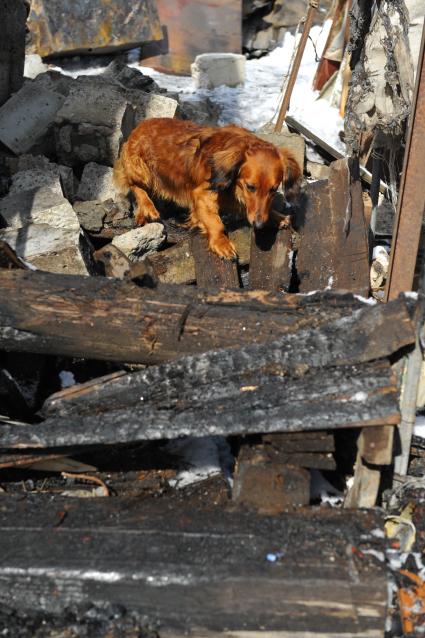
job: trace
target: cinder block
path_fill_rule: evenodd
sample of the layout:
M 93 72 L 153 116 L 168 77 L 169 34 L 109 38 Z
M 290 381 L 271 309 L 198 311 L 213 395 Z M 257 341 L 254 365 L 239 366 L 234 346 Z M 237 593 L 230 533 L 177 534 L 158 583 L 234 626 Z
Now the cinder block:
M 130 261 L 138 261 L 145 255 L 156 251 L 166 241 L 166 235 L 164 227 L 162 224 L 155 222 L 146 224 L 142 227 L 136 228 L 113 238 L 112 244 L 124 253 Z
M 242 54 L 224 53 L 204 53 L 196 57 L 194 62 L 191 66 L 191 73 L 196 88 L 211 89 L 223 85 L 234 87 L 245 84 L 245 58 Z
M 0 141 L 16 154 L 21 154 L 30 150 L 45 135 L 52 124 L 58 111 L 61 107 L 65 100 L 65 96 L 48 88 L 43 88 L 36 82 L 27 83 L 0 108 Z

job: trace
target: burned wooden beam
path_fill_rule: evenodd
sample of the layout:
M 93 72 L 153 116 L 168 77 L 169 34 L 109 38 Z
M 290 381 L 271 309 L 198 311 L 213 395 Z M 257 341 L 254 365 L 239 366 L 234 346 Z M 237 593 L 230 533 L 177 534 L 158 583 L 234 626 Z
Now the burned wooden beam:
M 238 347 L 248 343 L 265 343 L 285 334 L 331 322 L 337 318 L 351 314 L 354 309 L 369 307 L 351 296 L 329 294 L 305 296 L 287 296 L 259 291 L 204 292 L 180 286 L 160 286 L 156 289 L 140 288 L 131 283 L 110 279 L 25 271 L 0 271 L 0 347 L 6 350 L 55 354 L 140 363 L 156 363 L 172 359 L 182 355 L 199 353 L 222 347 Z M 372 323 L 378 331 L 375 338 L 383 341 L 385 333 L 393 351 L 411 341 L 411 326 L 406 301 L 400 301 L 389 307 L 388 315 L 372 308 Z
M 300 293 L 320 289 L 338 289 L 350 291 L 367 297 L 369 293 L 369 268 L 367 236 L 364 219 L 361 183 L 355 178 L 353 166 L 344 158 L 329 165 L 331 170 L 329 179 L 309 184 L 304 194 L 298 220 L 301 236 L 297 259 L 297 267 Z M 314 250 L 314 246 L 320 247 L 320 258 Z
M 2 605 L 17 612 L 21 618 L 27 611 L 61 614 L 67 609 L 96 602 L 102 607 L 111 603 L 124 606 L 130 612 L 138 612 L 148 627 L 158 627 L 163 637 L 189 635 L 217 637 L 228 635 L 253 637 L 266 634 L 281 638 L 298 635 L 339 637 L 379 638 L 384 632 L 387 602 L 387 574 L 384 559 L 385 540 L 376 536 L 376 530 L 384 529 L 380 512 L 363 511 L 313 510 L 276 516 L 257 516 L 251 512 L 238 511 L 198 510 L 188 507 L 184 499 L 158 499 L 142 502 L 132 499 L 54 499 L 50 497 L 21 501 L 3 496 L 0 517 L 0 598 Z
M 369 363 L 328 368 L 325 375 L 314 369 L 301 376 L 291 375 L 283 376 L 264 373 L 225 380 L 219 383 L 200 386 L 180 378 L 181 390 L 175 398 L 163 395 L 147 397 L 140 393 L 138 404 L 97 414 L 69 414 L 65 420 L 62 416 L 48 418 L 40 424 L 20 427 L 5 425 L 1 428 L 0 445 L 5 448 L 34 448 L 123 443 L 178 437 L 185 435 L 198 436 L 248 434 L 267 432 L 279 432 L 366 426 L 381 424 L 394 425 L 399 422 L 398 399 L 398 385 L 389 365 L 384 360 Z
M 352 365 L 387 356 L 402 346 L 412 342 L 414 338 L 413 328 L 407 315 L 403 321 L 402 300 L 383 306 L 367 307 L 357 311 L 350 317 L 339 319 L 325 326 L 286 335 L 269 343 L 248 345 L 237 349 L 223 349 L 181 358 L 177 360 L 127 375 L 116 373 L 94 381 L 59 392 L 46 401 L 43 410 L 44 415 L 57 415 L 79 414 L 124 408 L 139 404 L 141 395 L 145 404 L 159 399 L 177 401 L 186 391 L 194 397 L 203 394 L 205 386 L 209 390 L 216 385 L 233 383 L 248 386 L 251 382 L 256 385 L 257 374 L 283 379 L 288 376 L 299 377 L 327 366 Z M 394 318 L 399 321 L 398 332 L 393 328 Z

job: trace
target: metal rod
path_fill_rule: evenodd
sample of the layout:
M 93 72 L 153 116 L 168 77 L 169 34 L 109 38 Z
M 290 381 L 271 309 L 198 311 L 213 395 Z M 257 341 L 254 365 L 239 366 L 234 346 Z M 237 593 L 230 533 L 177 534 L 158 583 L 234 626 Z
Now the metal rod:
M 277 132 L 281 132 L 290 101 L 292 93 L 298 74 L 301 62 L 311 28 L 315 13 L 320 3 L 310 0 L 309 7 L 304 27 L 296 53 L 295 57 L 282 103 L 279 112 L 274 131 Z

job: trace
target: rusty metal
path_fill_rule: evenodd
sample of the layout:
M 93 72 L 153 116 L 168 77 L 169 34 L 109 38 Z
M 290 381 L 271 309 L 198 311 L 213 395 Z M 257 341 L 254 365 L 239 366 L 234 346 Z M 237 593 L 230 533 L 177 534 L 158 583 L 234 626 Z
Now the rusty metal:
M 385 293 L 385 302 L 396 298 L 400 292 L 412 290 L 413 282 L 425 205 L 424 169 L 425 165 L 425 65 L 424 60 L 425 30 L 424 26 L 418 64 L 415 92 L 404 159 L 403 172 L 394 227 L 390 262 Z
M 71 3 L 67 0 L 32 0 L 28 23 L 30 42 L 27 46 L 27 53 L 37 53 L 43 57 L 54 55 L 73 54 L 80 52 L 105 52 L 136 47 L 146 42 L 161 40 L 162 32 L 155 0 L 75 0 Z
M 179 74 L 190 74 L 190 65 L 198 54 L 209 52 L 221 52 L 240 53 L 242 48 L 242 10 L 240 0 L 157 0 L 158 9 L 161 22 L 164 26 L 164 38 L 163 43 L 168 49 L 168 53 L 163 56 L 160 44 L 157 51 L 152 51 L 157 45 L 142 47 L 142 52 L 143 62 L 160 70 L 169 71 Z
M 317 2 L 310 1 L 306 19 L 303 30 L 292 67 L 283 99 L 275 126 L 275 132 L 280 132 L 282 128 L 289 105 L 292 93 L 298 74 L 301 62 L 307 41 L 314 19 L 315 13 L 318 8 L 319 3 Z

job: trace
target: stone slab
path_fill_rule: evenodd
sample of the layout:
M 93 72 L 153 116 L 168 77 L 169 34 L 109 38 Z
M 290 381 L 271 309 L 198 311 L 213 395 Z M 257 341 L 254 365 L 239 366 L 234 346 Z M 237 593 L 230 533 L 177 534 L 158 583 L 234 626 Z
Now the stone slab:
M 47 224 L 52 227 L 59 228 L 63 228 L 76 231 L 80 228 L 77 216 L 68 200 L 57 190 L 45 186 L 36 189 L 17 192 L 13 192 L 0 200 L 0 218 L 5 226 L 17 229 L 32 224 Z

